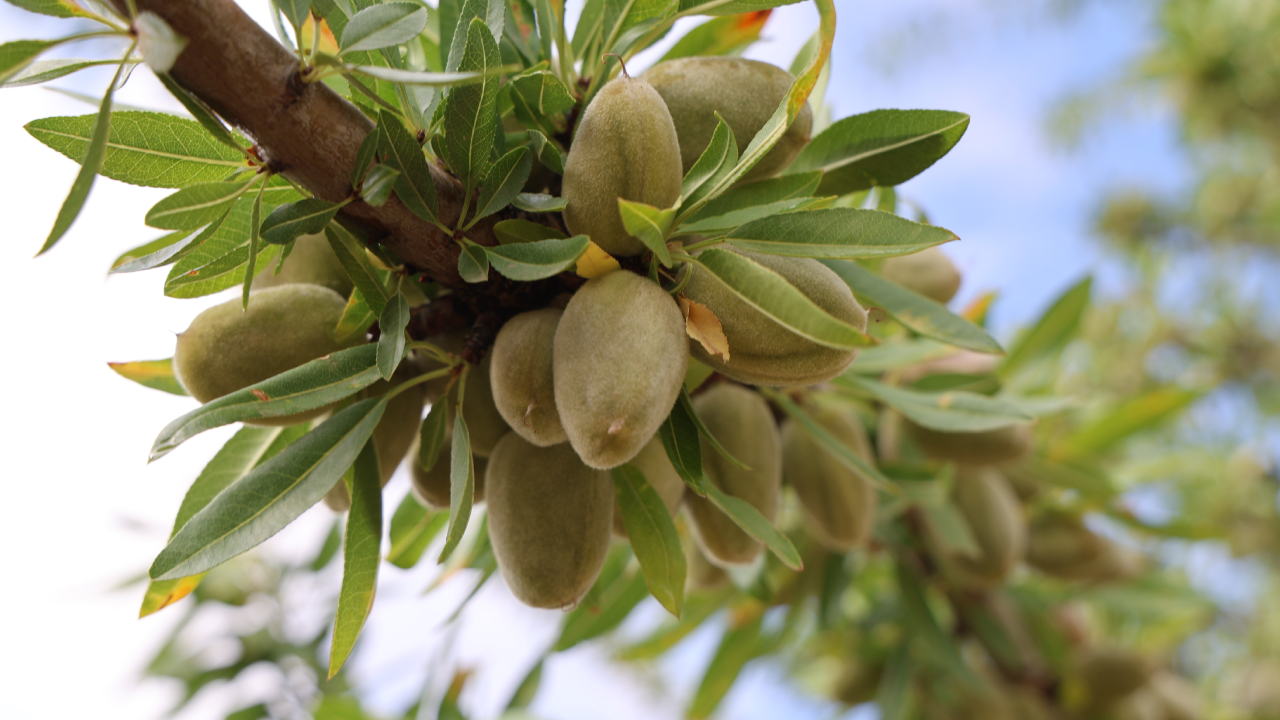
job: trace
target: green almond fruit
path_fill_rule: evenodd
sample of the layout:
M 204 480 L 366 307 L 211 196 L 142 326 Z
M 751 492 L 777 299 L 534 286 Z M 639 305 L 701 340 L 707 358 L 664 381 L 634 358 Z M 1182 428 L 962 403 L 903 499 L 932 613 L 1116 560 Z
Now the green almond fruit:
M 651 440 L 674 405 L 683 385 L 688 362 L 688 349 L 684 318 L 674 299 L 657 284 L 634 273 L 619 270 L 587 281 L 574 295 L 564 310 L 554 338 L 553 359 L 555 404 L 572 447 L 588 466 L 608 470 L 630 460 Z
M 1006 579 L 1026 553 L 1027 539 L 1027 526 L 1023 511 L 1012 489 L 1001 473 L 993 468 L 962 468 L 955 480 L 952 495 L 952 501 L 966 522 L 979 549 L 977 556 L 957 555 L 950 558 L 953 569 L 967 585 L 981 587 L 998 585 Z
M 511 429 L 496 406 L 491 381 L 492 352 L 467 372 L 466 390 L 463 399 L 463 416 L 467 424 L 473 454 L 477 457 L 488 457 L 497 441 Z M 454 332 L 429 338 L 431 342 L 447 352 L 457 355 L 462 354 L 465 338 L 465 332 Z M 427 400 L 433 403 L 441 399 L 450 382 L 448 376 L 424 383 Z M 452 428 L 457 392 L 456 387 L 450 394 L 449 417 L 449 427 Z M 423 373 L 440 369 L 444 365 L 432 360 L 422 360 Z
M 799 423 L 789 419 L 783 426 L 781 432 L 783 467 L 783 478 L 794 488 L 807 522 L 805 528 L 823 547 L 834 552 L 845 552 L 866 542 L 873 529 L 878 501 L 876 489 L 866 478 L 850 469 L 832 452 Z M 865 426 L 850 412 L 844 409 L 820 407 L 811 411 L 812 417 L 838 440 L 868 462 L 874 462 Z
M 345 298 L 351 294 L 354 285 L 323 233 L 299 236 L 295 241 L 292 249 L 277 271 L 275 264 L 258 274 L 252 282 L 252 289 L 256 290 L 296 283 L 319 285 L 333 290 Z
M 962 279 L 958 269 L 948 256 L 939 247 L 932 247 L 909 255 L 887 258 L 880 267 L 880 276 L 941 304 L 947 304 L 957 293 Z
M 1086 707 L 1096 708 L 1103 707 L 1119 701 L 1147 685 L 1154 672 L 1154 667 L 1148 659 L 1130 650 L 1119 648 L 1094 648 L 1078 657 L 1071 671 L 1068 682 L 1079 688 L 1081 700 Z
M 1029 425 L 1015 425 L 991 430 L 968 433 L 940 431 L 924 427 L 904 418 L 904 427 L 924 454 L 932 459 L 979 465 L 998 464 L 1015 460 L 1027 454 L 1032 449 L 1032 433 Z
M 544 448 L 535 446 L 516 433 L 508 433 L 495 447 L 486 471 L 486 495 L 491 543 L 500 571 L 513 593 L 522 603 L 539 608 L 573 608 L 597 579 L 609 549 L 614 497 L 613 483 L 607 473 L 586 466 L 567 443 Z
M 498 334 L 491 352 L 490 383 L 495 406 L 509 427 L 534 445 L 547 446 L 564 442 L 568 439 L 555 404 L 553 358 L 554 337 L 563 311 L 554 307 L 519 314 L 507 321 Z
M 706 592 L 718 589 L 729 584 L 730 579 L 723 569 L 711 563 L 699 548 L 697 543 L 689 538 L 681 537 L 681 543 L 686 557 L 687 577 L 686 587 L 690 590 Z
M 646 252 L 646 246 L 628 233 L 623 223 L 617 201 L 623 199 L 662 208 L 672 207 L 680 195 L 682 179 L 680 148 L 674 124 L 661 96 L 645 80 L 621 77 L 604 85 L 590 103 L 579 121 L 566 161 L 561 193 L 567 204 L 563 216 L 570 234 L 587 234 L 594 243 L 613 256 L 635 256 Z
M 661 439 L 655 435 L 629 463 L 642 473 L 648 483 L 660 497 L 670 514 L 674 517 L 685 494 L 685 484 L 668 457 Z M 613 529 L 614 536 L 624 539 L 629 538 L 627 533 L 619 504 L 615 498 Z
M 207 309 L 195 318 L 187 330 L 178 336 L 173 362 L 176 377 L 190 395 L 205 403 L 348 347 L 335 339 L 334 330 L 346 306 L 346 300 L 334 291 L 317 285 L 289 284 L 252 292 L 247 310 L 243 309 L 240 297 Z M 245 421 L 257 425 L 290 425 L 326 413 L 331 408 L 327 407 L 287 416 Z
M 1035 520 L 1030 526 L 1027 560 L 1030 565 L 1049 575 L 1067 580 L 1094 583 L 1121 581 L 1141 575 L 1145 565 L 1145 556 L 1135 549 L 1123 547 L 1089 529 L 1080 516 L 1057 513 L 1046 513 Z
M 858 659 L 848 659 L 843 662 L 833 689 L 833 699 L 847 706 L 859 705 L 875 700 L 884 670 L 883 663 L 865 661 Z
M 740 156 L 773 115 L 788 93 L 795 78 L 783 69 L 767 63 L 735 57 L 688 57 L 660 63 L 640 76 L 649 82 L 665 102 L 674 123 L 679 142 L 682 172 L 687 173 L 707 147 L 718 124 L 717 111 L 733 131 Z M 772 177 L 791 163 L 809 141 L 812 128 L 812 111 L 807 102 L 780 140 L 744 177 L 742 183 Z
M 724 375 L 745 384 L 763 386 L 808 385 L 828 380 L 842 373 L 857 357 L 858 349 L 842 350 L 823 346 L 794 333 L 749 304 L 708 273 L 694 269 L 683 292 L 687 298 L 707 306 L 720 321 L 729 346 L 729 361 L 711 354 L 695 339 L 688 342 L 690 355 Z M 867 313 L 854 298 L 848 286 L 831 270 L 813 259 L 776 256 L 731 249 L 780 275 L 827 313 L 861 330 L 866 330 Z
M 1161 706 L 1164 720 L 1202 720 L 1204 713 L 1203 705 L 1196 687 L 1184 677 L 1168 671 L 1158 671 L 1150 680 L 1149 687 Z
M 748 502 L 771 523 L 777 514 L 782 474 L 782 441 L 770 408 L 760 394 L 738 385 L 720 382 L 694 398 L 694 408 L 709 431 L 728 452 L 751 469 L 747 470 L 728 462 L 704 439 L 701 444 L 706 479 L 726 494 Z M 707 499 L 690 493 L 686 499 L 692 522 L 693 535 L 709 561 L 722 566 L 745 565 L 753 562 L 761 550 L 762 544 L 750 536 Z

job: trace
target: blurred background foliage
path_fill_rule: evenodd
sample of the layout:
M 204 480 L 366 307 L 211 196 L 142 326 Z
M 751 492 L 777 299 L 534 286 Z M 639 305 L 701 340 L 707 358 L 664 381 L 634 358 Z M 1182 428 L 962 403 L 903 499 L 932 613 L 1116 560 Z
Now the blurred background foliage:
M 1125 582 L 1070 583 L 1034 572 L 1019 572 L 1003 592 L 984 598 L 924 586 L 912 574 L 924 559 L 878 552 L 839 557 L 808 547 L 807 572 L 798 576 L 770 560 L 763 574 L 745 589 L 723 584 L 691 595 L 683 620 L 664 620 L 626 638 L 607 637 L 644 595 L 621 545 L 583 607 L 565 616 L 555 651 L 601 636 L 618 658 L 634 663 L 650 662 L 689 637 L 703 621 L 718 627 L 717 646 L 688 709 L 690 716 L 709 716 L 747 663 L 769 659 L 804 691 L 829 700 L 822 712 L 833 718 L 858 703 L 874 701 L 883 718 L 1005 717 L 956 679 L 955 663 L 989 674 L 988 686 L 1066 663 L 1071 646 L 1116 644 L 1136 649 L 1195 683 L 1207 719 L 1280 718 L 1280 580 L 1275 430 L 1280 408 L 1280 348 L 1273 280 L 1280 263 L 1280 5 L 1270 0 L 1166 0 L 1148 3 L 1155 42 L 1136 63 L 1116 69 L 1112 81 L 1063 100 L 1047 128 L 1067 144 L 1084 142 L 1109 115 L 1155 105 L 1174 108 L 1195 177 L 1175 193 L 1140 186 L 1099 189 L 1096 234 L 1131 281 L 1123 294 L 1098 297 L 1084 281 L 1005 347 L 1032 346 L 1016 367 L 995 373 L 996 382 L 1023 396 L 1048 395 L 1077 399 L 1069 410 L 1037 424 L 1035 457 L 1009 474 L 1034 518 L 1053 512 L 1081 514 L 1090 529 L 1122 548 L 1140 549 L 1150 560 L 1144 572 Z M 266 670 L 279 679 L 280 694 L 230 716 L 359 720 L 366 716 L 343 674 L 323 682 L 328 614 L 313 607 L 336 592 L 327 568 L 337 546 L 336 530 L 314 561 L 286 563 L 256 552 L 217 569 L 177 611 L 187 614 L 146 672 L 182 683 L 188 699 L 207 685 Z M 447 678 L 424 678 L 424 697 L 404 718 L 465 717 L 457 702 L 469 674 L 456 667 Z M 446 575 L 461 574 L 483 583 L 494 571 L 482 535 Z M 515 718 L 537 697 L 540 662 L 508 703 Z M 1081 2 L 1036 4 L 1046 19 L 1060 18 Z M 879 534 L 893 534 L 909 514 L 884 519 Z M 995 668 L 971 661 L 979 646 L 996 661 Z M 999 15 L 1009 3 L 987 3 L 981 11 Z M 980 320 L 987 307 L 979 301 L 965 313 Z M 1010 616 L 1022 617 L 1016 633 L 1001 623 Z M 1008 717 L 1041 717 L 1016 709 Z

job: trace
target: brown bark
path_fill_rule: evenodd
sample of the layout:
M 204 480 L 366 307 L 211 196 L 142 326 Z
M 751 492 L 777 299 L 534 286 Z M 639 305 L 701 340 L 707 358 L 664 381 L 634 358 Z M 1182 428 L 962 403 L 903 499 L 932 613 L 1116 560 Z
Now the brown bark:
M 135 0 L 139 11 L 152 11 L 190 41 L 171 71 L 171 76 L 230 123 L 250 136 L 274 169 L 322 199 L 338 203 L 352 194 L 349 178 L 361 141 L 375 126 L 360 110 L 322 83 L 301 83 L 298 58 L 244 13 L 233 0 Z M 446 286 L 469 289 L 488 296 L 505 294 L 504 284 L 491 274 L 491 281 L 478 286 L 465 284 L 457 273 L 458 246 L 449 235 L 414 214 L 395 197 L 379 208 L 355 200 L 341 212 L 369 230 L 370 240 L 384 244 L 403 261 Z M 439 194 L 441 223 L 453 228 L 461 211 L 463 188 L 457 179 L 432 164 L 432 172 Z M 497 245 L 491 227 L 502 215 L 488 217 L 466 233 L 469 238 L 482 245 Z M 111 0 L 123 13 L 126 0 Z

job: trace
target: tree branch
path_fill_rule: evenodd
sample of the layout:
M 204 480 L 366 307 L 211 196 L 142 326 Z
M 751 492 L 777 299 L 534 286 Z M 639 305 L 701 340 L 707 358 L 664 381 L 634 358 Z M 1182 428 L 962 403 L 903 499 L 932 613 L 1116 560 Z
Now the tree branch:
M 361 141 L 375 126 L 359 109 L 322 83 L 302 83 L 299 77 L 299 60 L 240 9 L 233 0 L 135 0 L 139 11 L 152 11 L 190 41 L 171 71 L 171 76 L 230 123 L 250 135 L 274 169 L 322 199 L 338 203 L 352 194 L 349 178 Z M 457 273 L 458 246 L 451 237 L 414 214 L 395 197 L 379 208 L 355 200 L 340 212 L 369 230 L 370 240 L 384 244 L 402 260 L 447 287 L 472 289 L 484 295 L 503 295 L 506 283 L 496 276 L 480 286 L 466 284 Z M 433 164 L 430 168 L 439 193 L 441 223 L 454 227 L 462 206 L 463 188 L 457 179 Z M 498 245 L 491 226 L 504 216 L 497 214 L 479 222 L 466 236 L 482 245 Z M 125 0 L 111 0 L 118 9 L 127 13 Z

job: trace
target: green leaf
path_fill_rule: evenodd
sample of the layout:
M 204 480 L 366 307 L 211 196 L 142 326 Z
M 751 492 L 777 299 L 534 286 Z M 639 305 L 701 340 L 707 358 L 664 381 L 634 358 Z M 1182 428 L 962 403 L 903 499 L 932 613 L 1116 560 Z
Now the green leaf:
M 830 451 L 844 466 L 857 473 L 882 490 L 894 491 L 895 485 L 879 469 L 873 462 L 863 458 L 854 450 L 838 439 L 819 423 L 806 411 L 789 398 L 786 394 L 769 388 L 762 388 L 761 393 L 776 404 L 789 416 L 804 427 L 810 434 Z
M 451 169 L 462 180 L 468 198 L 473 188 L 488 174 L 490 154 L 494 142 L 496 103 L 500 80 L 495 76 L 485 76 L 475 83 L 458 87 L 450 92 L 444 117 L 445 147 Z M 473 19 L 467 31 L 466 48 L 461 61 L 460 69 L 469 72 L 481 72 L 498 67 L 501 63 L 498 48 L 483 21 Z
M 387 555 L 387 561 L 400 568 L 409 569 L 415 566 L 431 541 L 445 526 L 448 520 L 448 513 L 434 512 L 423 506 L 412 492 L 406 495 L 393 515 L 390 530 L 390 549 Z
M 575 105 L 576 101 L 568 87 L 552 73 L 547 71 L 538 71 L 515 78 L 512 82 L 515 92 L 519 93 L 531 109 L 541 115 L 550 115 L 567 110 Z
M 365 442 L 345 480 L 351 501 L 345 529 L 343 575 L 332 639 L 328 676 L 331 680 L 342 667 L 350 653 L 372 608 L 376 588 L 382 532 L 382 500 L 378 454 L 372 439 Z
M 257 257 L 259 253 L 262 195 L 266 187 L 265 182 L 260 188 L 252 206 L 250 224 L 250 234 L 246 267 L 256 267 Z M 248 310 L 250 292 L 254 275 L 246 270 L 242 288 L 242 310 Z
M 520 192 L 532 169 L 532 156 L 527 147 L 519 147 L 503 155 L 493 166 L 482 185 L 476 212 L 471 218 L 469 225 L 506 207 Z
M 343 205 L 314 198 L 308 198 L 297 202 L 279 206 L 268 215 L 261 228 L 262 237 L 266 242 L 276 245 L 285 245 L 304 235 L 314 234 L 322 232 Z
M 177 514 L 170 538 L 174 536 L 189 520 L 223 490 L 265 459 L 275 454 L 306 432 L 307 424 L 289 427 L 246 427 L 237 432 L 213 457 L 187 491 Z M 138 617 L 145 617 L 183 598 L 198 586 L 204 576 L 200 574 L 171 580 L 150 582 Z
M 686 561 L 672 517 L 662 500 L 649 484 L 641 471 L 629 463 L 612 470 L 616 495 L 632 549 L 642 569 L 647 586 L 655 599 L 674 616 L 679 617 L 683 606 L 686 577 Z
M 123 111 L 112 113 L 104 159 L 99 172 L 105 177 L 136 185 L 155 187 L 182 188 L 197 184 L 218 182 L 234 170 L 246 168 L 244 152 L 214 141 L 198 122 L 162 113 Z M 49 147 L 78 162 L 83 158 L 92 137 L 96 115 L 52 117 L 32 121 L 24 127 L 33 137 Z
M 759 181 L 730 189 L 707 203 L 689 219 L 688 224 L 694 223 L 748 208 L 771 205 L 784 201 L 813 197 L 821 177 L 821 172 L 816 172 L 788 175 Z
M 546 167 L 559 175 L 563 176 L 566 159 L 565 153 L 538 130 L 529 130 L 527 132 L 531 146 L 538 160 Z
M 384 282 L 370 263 L 362 244 L 339 224 L 331 223 L 324 230 L 327 240 L 344 268 L 372 312 L 379 316 L 383 311 L 389 298 Z
M 725 4 L 717 0 L 680 0 L 679 9 L 682 14 L 698 14 L 718 16 L 733 15 L 770 9 L 797 3 L 803 0 L 731 0 Z
M 711 483 L 706 483 L 706 497 L 749 535 L 765 544 L 787 567 L 798 571 L 803 569 L 803 562 L 791 541 L 768 521 L 756 508 L 746 501 L 726 494 Z
M 918 363 L 943 357 L 956 352 L 951 346 L 926 338 L 919 338 L 896 342 L 886 342 L 876 347 L 862 350 L 848 372 L 866 375 L 879 375 L 890 370 L 901 369 Z
M 998 373 L 1003 377 L 1008 377 L 1024 366 L 1051 354 L 1065 346 L 1075 334 L 1090 300 L 1092 277 L 1086 277 L 1059 296 L 1030 329 L 1020 334 L 1007 355 Z
M 36 60 L 4 82 L 0 84 L 0 88 L 6 88 L 36 85 L 69 75 L 83 69 L 97 66 L 118 64 L 120 60 L 53 59 L 55 60 Z M 140 61 L 136 59 L 129 59 L 126 63 L 133 64 Z
M 732 130 L 722 116 L 716 112 L 717 124 L 709 144 L 682 180 L 680 205 L 695 205 L 707 195 L 709 190 L 715 186 L 715 181 L 731 172 L 738 160 L 737 144 Z
M 583 642 L 602 635 L 618 627 L 627 616 L 649 593 L 644 572 L 635 572 L 618 578 L 601 593 L 597 603 L 588 603 L 585 598 L 566 618 L 561 635 L 553 647 L 556 651 L 561 652 Z
M 396 184 L 396 194 L 415 215 L 429 222 L 438 222 L 439 204 L 437 189 L 428 164 L 421 147 L 396 116 L 383 109 L 380 115 L 378 128 L 382 139 L 381 146 L 385 161 L 401 172 Z
M 921 173 L 950 151 L 965 133 L 970 119 L 967 114 L 947 111 L 907 110 L 876 110 L 837 121 L 812 140 L 789 167 L 788 172 L 823 171 L 823 179 L 818 189 L 821 194 L 840 195 L 876 187 L 897 186 Z
M 601 41 L 604 28 L 604 12 L 605 0 L 586 0 L 583 7 L 573 34 L 570 47 L 575 57 L 586 58 L 589 47 L 592 43 Z M 550 57 L 549 48 L 543 55 Z M 539 19 L 540 28 L 543 22 L 540 14 Z
M 311 4 L 310 0 L 273 0 L 276 6 L 284 15 L 296 33 L 300 33 L 303 26 L 308 20 L 311 12 Z
M 165 295 L 172 297 L 198 297 L 241 285 L 248 271 L 249 239 L 252 232 L 252 203 L 238 202 L 231 207 L 231 211 L 217 223 L 210 225 L 192 245 L 192 249 L 174 265 L 165 281 Z M 258 253 L 251 275 L 255 275 L 268 267 L 280 252 L 280 246 L 268 245 Z
M 378 153 L 383 143 L 381 126 L 376 126 L 364 137 L 358 149 L 356 159 L 349 176 L 352 188 L 360 188 L 368 172 L 372 170 L 371 165 L 376 161 Z M 383 120 L 380 115 L 379 122 Z M 398 169 L 397 165 L 392 167 Z
M 757 40 L 768 15 L 741 17 L 725 17 L 714 19 L 692 29 L 679 40 L 662 58 L 660 62 L 686 57 L 699 56 L 736 55 Z
M 625 52 L 627 43 L 623 42 L 624 37 L 634 39 L 634 35 L 628 35 L 628 31 L 642 24 L 649 22 L 650 26 L 674 13 L 678 4 L 677 0 L 604 0 L 604 43 L 602 47 L 604 52 Z
M 897 409 L 905 416 L 921 426 L 940 431 L 968 433 L 987 431 L 1029 422 L 1035 419 L 1015 404 L 1000 399 L 963 391 L 952 391 L 939 393 L 923 392 L 889 386 L 876 381 L 850 374 L 836 379 L 837 384 L 864 392 Z
M 745 302 L 796 334 L 824 346 L 840 349 L 852 349 L 876 344 L 866 334 L 827 313 L 780 275 L 745 256 L 726 250 L 708 249 L 691 261 L 701 270 L 707 272 Z
M 538 213 L 561 212 L 567 207 L 567 201 L 563 198 L 540 193 L 519 193 L 512 201 L 512 205 L 527 212 Z
M 171 359 L 149 361 L 139 361 L 120 363 L 108 363 L 109 367 L 121 376 L 149 388 L 160 390 L 175 395 L 186 396 L 187 392 L 177 381 L 173 371 Z
M 1203 396 L 1203 392 L 1175 387 L 1161 387 L 1128 399 L 1103 416 L 1077 429 L 1053 447 L 1049 455 L 1056 460 L 1060 460 L 1094 455 L 1110 450 L 1136 433 L 1153 428 L 1179 415 L 1191 404 Z
M 427 27 L 427 10 L 420 5 L 406 2 L 392 2 L 364 8 L 355 14 L 343 29 L 341 36 L 341 54 L 372 50 L 402 44 L 414 39 Z
M 335 338 L 339 343 L 348 344 L 360 339 L 364 339 L 369 329 L 378 317 L 369 306 L 359 288 L 353 290 L 335 329 Z
M 681 407 L 688 418 L 696 428 L 699 435 L 722 457 L 730 463 L 744 470 L 751 470 L 750 467 L 732 455 L 714 436 L 702 421 L 695 411 L 688 389 L 682 385 L 677 401 L 677 406 Z
M 450 509 L 448 530 L 444 547 L 437 562 L 442 563 L 449 558 L 460 542 L 470 519 L 474 494 L 474 461 L 472 455 L 468 430 L 463 417 L 460 397 L 455 413 L 451 451 L 450 480 Z
M 505 2 L 501 0 L 463 0 L 458 11 L 458 16 L 453 27 L 449 28 L 447 43 L 442 31 L 442 48 L 446 44 L 450 45 L 446 63 L 446 71 L 453 72 L 462 68 L 469 38 L 469 29 L 475 20 L 480 20 L 490 33 L 496 47 L 503 33 L 505 21 Z
M 446 398 L 442 398 L 431 404 L 430 409 L 420 428 L 420 442 L 417 457 L 417 461 L 424 471 L 434 468 L 439 459 L 440 453 L 448 436 L 447 430 L 448 416 L 446 409 Z
M 401 173 L 389 164 L 379 164 L 370 168 L 362 183 L 360 190 L 360 199 L 369 205 L 376 207 L 382 207 L 388 201 L 395 186 L 398 182 Z
M 137 272 L 164 266 L 176 262 L 193 250 L 212 233 L 208 227 L 200 233 L 193 233 L 189 231 L 175 231 L 153 241 L 125 252 L 115 260 L 108 274 L 119 274 Z
M 494 269 L 504 276 L 519 281 L 531 281 L 550 277 L 570 269 L 589 246 L 590 241 L 584 234 L 565 239 L 553 239 L 483 248 Z
M 193 230 L 208 224 L 223 216 L 248 190 L 259 178 L 255 177 L 246 182 L 225 182 L 198 184 L 180 190 L 161 200 L 148 211 L 145 222 L 150 226 L 162 229 L 177 230 Z
M 952 232 L 939 227 L 913 222 L 887 212 L 849 208 L 831 208 L 781 214 L 763 218 L 737 228 L 725 238 L 728 243 L 749 251 L 797 257 L 834 258 L 874 258 L 904 255 L 958 239 Z
M 659 435 L 667 455 L 673 466 L 689 488 L 698 495 L 705 495 L 707 484 L 702 457 L 698 426 L 700 422 L 684 403 L 677 402 L 667 418 L 659 428 Z
M 957 346 L 984 353 L 1000 353 L 1003 349 L 983 329 L 956 315 L 942 305 L 870 272 L 855 263 L 843 260 L 821 260 L 824 264 L 838 275 L 856 294 L 875 307 L 879 307 L 903 325 L 915 332 Z
M 367 65 L 343 65 L 345 73 L 365 76 L 390 83 L 396 83 L 411 86 L 425 86 L 438 87 L 455 86 L 486 78 L 492 78 L 500 73 L 502 69 L 499 65 L 486 72 L 438 72 L 418 71 Z
M 55 17 L 66 18 L 88 15 L 85 11 L 69 0 L 4 0 L 10 4 L 31 12 Z
M 163 429 L 153 444 L 150 459 L 156 460 L 190 438 L 206 430 L 244 420 L 286 416 L 322 407 L 351 396 L 380 378 L 376 362 L 377 345 L 364 345 L 331 354 L 214 400 L 176 419 Z
M 247 155 L 239 136 L 234 136 L 207 106 L 200 100 L 180 85 L 168 73 L 157 73 L 157 77 L 160 81 L 191 114 L 199 125 L 204 128 L 212 139 L 226 147 L 234 150 L 243 158 Z
M 679 233 L 710 235 L 732 234 L 735 229 L 748 223 L 782 213 L 792 213 L 827 208 L 832 204 L 833 198 L 802 197 L 778 201 L 774 203 L 743 208 L 718 216 L 709 216 L 704 219 L 687 222 L 679 228 Z
M 622 220 L 627 232 L 640 241 L 655 254 L 664 267 L 671 267 L 671 255 L 666 243 L 666 235 L 670 228 L 675 213 L 674 209 L 660 209 L 650 205 L 618 198 L 618 205 Z
M 276 533 L 323 497 L 342 476 L 370 437 L 386 406 L 386 398 L 370 398 L 344 409 L 270 460 L 260 465 L 222 492 L 183 527 L 158 556 L 149 571 L 150 577 L 162 580 L 182 577 L 205 571 L 259 544 Z
M 378 370 L 384 380 L 390 380 L 404 356 L 406 343 L 405 332 L 411 317 L 409 304 L 404 295 L 398 291 L 387 303 L 379 319 L 380 334 L 377 346 L 376 358 Z
M 900 590 L 900 609 L 905 630 L 924 647 L 930 662 L 944 667 L 952 674 L 971 684 L 977 681 L 959 653 L 959 647 L 939 623 L 925 596 L 926 587 L 923 579 L 917 575 L 917 565 L 901 557 L 894 564 Z
M 59 44 L 55 41 L 35 40 L 17 40 L 0 45 L 0 82 L 5 82 L 18 74 L 45 51 Z
M 463 280 L 470 283 L 479 283 L 484 282 L 488 279 L 489 271 L 489 255 L 486 248 L 472 244 L 467 244 L 462 246 L 458 261 L 458 267 L 459 273 Z
M 677 620 L 668 620 L 648 637 L 624 648 L 618 654 L 619 659 L 632 661 L 643 660 L 651 660 L 660 657 L 698 628 L 729 601 L 739 591 L 731 586 L 727 586 L 711 593 L 696 593 L 687 598 L 681 617 Z
M 499 222 L 494 225 L 494 233 L 502 245 L 528 243 L 551 239 L 563 239 L 567 237 L 561 232 L 553 228 L 526 220 L 514 219 Z
M 71 188 L 59 211 L 49 235 L 37 255 L 42 254 L 52 248 L 72 225 L 86 201 L 95 179 L 103 164 L 110 130 L 112 100 L 115 89 L 120 80 L 125 64 L 121 62 L 105 93 L 87 147 L 81 161 L 81 168 L 72 184 Z M 0 70 L 0 80 L 12 74 Z M 4 56 L 4 49 L 10 45 L 0 46 L 0 59 Z M 4 61 L 0 60 L 0 68 L 4 67 Z
M 761 616 L 756 615 L 745 623 L 729 629 L 722 638 L 702 679 L 686 714 L 688 718 L 699 719 L 706 718 L 711 715 L 737 679 L 746 663 L 756 657 L 756 649 L 761 631 Z

